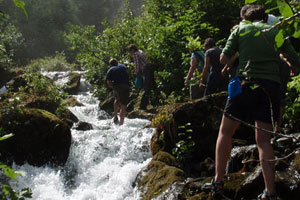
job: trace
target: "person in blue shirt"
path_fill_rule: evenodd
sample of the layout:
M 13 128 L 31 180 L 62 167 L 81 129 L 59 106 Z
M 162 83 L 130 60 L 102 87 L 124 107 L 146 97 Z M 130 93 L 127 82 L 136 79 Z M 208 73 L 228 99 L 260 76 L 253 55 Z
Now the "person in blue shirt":
M 187 75 L 184 82 L 185 86 L 187 86 L 189 81 L 193 75 L 196 70 L 196 68 L 201 75 L 204 65 L 204 54 L 202 51 L 198 50 L 189 49 L 189 50 L 191 54 L 191 58 L 190 67 Z M 202 97 L 203 95 L 203 93 L 201 94 L 199 86 L 199 84 L 193 85 L 191 83 L 190 88 L 190 98 L 193 99 L 197 99 Z M 198 87 L 197 88 L 197 90 L 193 89 L 194 86 Z
M 127 105 L 129 101 L 130 86 L 128 73 L 126 68 L 124 64 L 119 64 L 117 60 L 113 58 L 109 60 L 109 62 L 111 66 L 109 70 L 107 71 L 106 76 L 106 81 L 109 87 L 113 89 L 114 97 L 115 95 L 114 108 L 114 119 L 113 119 L 115 124 L 123 125 L 126 114 Z M 118 119 L 118 113 L 120 109 L 120 122 Z

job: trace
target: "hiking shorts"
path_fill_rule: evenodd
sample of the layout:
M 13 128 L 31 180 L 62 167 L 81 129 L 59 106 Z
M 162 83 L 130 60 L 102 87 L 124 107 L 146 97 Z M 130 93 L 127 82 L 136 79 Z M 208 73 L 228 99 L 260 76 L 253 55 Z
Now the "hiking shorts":
M 274 122 L 278 122 L 279 118 L 280 102 L 281 98 L 280 89 L 280 83 L 275 82 L 270 80 L 262 79 L 251 79 L 250 81 L 246 81 L 241 78 L 242 86 L 242 93 L 233 98 L 228 98 L 226 104 L 225 109 L 225 115 L 230 118 L 234 120 L 241 120 L 248 123 L 254 120 L 272 124 L 272 118 Z
M 117 84 L 119 85 L 114 85 L 113 87 L 114 95 L 117 100 L 119 104 L 123 105 L 127 105 L 129 101 L 129 97 L 130 89 L 129 85 L 125 84 Z

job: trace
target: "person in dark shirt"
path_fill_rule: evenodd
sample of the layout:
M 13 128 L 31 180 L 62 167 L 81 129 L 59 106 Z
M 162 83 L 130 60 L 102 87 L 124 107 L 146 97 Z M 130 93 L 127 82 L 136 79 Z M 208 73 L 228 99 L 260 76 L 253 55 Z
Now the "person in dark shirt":
M 109 62 L 111 66 L 106 75 L 106 81 L 109 87 L 113 89 L 114 97 L 115 95 L 114 108 L 114 123 L 117 124 L 121 125 L 124 123 L 124 119 L 126 114 L 127 105 L 129 101 L 129 96 L 130 88 L 128 72 L 124 64 L 118 64 L 118 62 L 116 59 L 112 58 Z M 120 109 L 120 122 L 118 119 L 118 113 Z
M 207 38 L 205 41 L 204 46 L 205 51 L 206 49 L 205 56 L 205 62 L 204 66 L 202 79 L 200 83 L 200 90 L 204 91 L 204 96 L 214 93 L 222 91 L 226 91 L 228 82 L 228 76 L 222 76 L 221 72 L 224 66 L 220 62 L 220 55 L 222 51 L 220 48 L 216 47 L 214 40 L 211 38 Z
M 131 44 L 128 46 L 128 50 L 130 54 L 133 58 L 135 65 L 135 72 L 136 76 L 141 75 L 143 79 L 143 93 L 140 106 L 140 109 L 145 110 L 147 110 L 147 106 L 149 103 L 149 96 L 154 87 L 155 83 L 154 78 L 154 73 L 153 66 L 150 62 L 145 52 L 137 48 L 136 44 Z

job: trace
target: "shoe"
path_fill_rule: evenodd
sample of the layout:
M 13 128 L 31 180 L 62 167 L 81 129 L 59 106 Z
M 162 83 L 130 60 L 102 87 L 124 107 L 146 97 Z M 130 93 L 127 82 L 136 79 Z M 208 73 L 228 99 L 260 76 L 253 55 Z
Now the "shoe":
M 202 188 L 204 190 L 208 190 L 214 194 L 223 194 L 224 192 L 223 188 L 224 186 L 224 182 L 222 181 L 215 182 L 214 179 L 214 177 L 210 183 L 205 183 Z
M 266 200 L 272 200 L 269 198 L 273 198 L 277 199 L 278 194 L 276 193 L 267 193 L 265 189 L 263 192 L 264 193 L 259 194 L 257 198 L 257 200 L 262 200 L 263 195 L 264 196 Z

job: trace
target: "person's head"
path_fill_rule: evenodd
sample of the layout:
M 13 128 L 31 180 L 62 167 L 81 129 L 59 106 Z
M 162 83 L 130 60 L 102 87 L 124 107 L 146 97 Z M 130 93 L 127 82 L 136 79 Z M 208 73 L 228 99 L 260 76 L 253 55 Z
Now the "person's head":
M 252 22 L 257 21 L 262 21 L 260 20 L 266 21 L 268 16 L 267 15 L 265 12 L 265 8 L 262 6 L 252 6 L 252 7 L 248 9 L 245 15 L 245 19 Z
M 118 66 L 118 62 L 115 58 L 111 58 L 109 61 L 110 66 Z
M 245 15 L 247 11 L 247 10 L 253 5 L 247 4 L 243 6 L 240 11 L 240 16 L 241 20 L 244 20 L 245 19 Z
M 204 48 L 205 50 L 215 47 L 215 41 L 211 38 L 207 38 L 204 43 Z
M 135 44 L 131 44 L 128 46 L 128 50 L 132 56 L 136 51 L 138 51 L 138 49 L 136 45 Z

